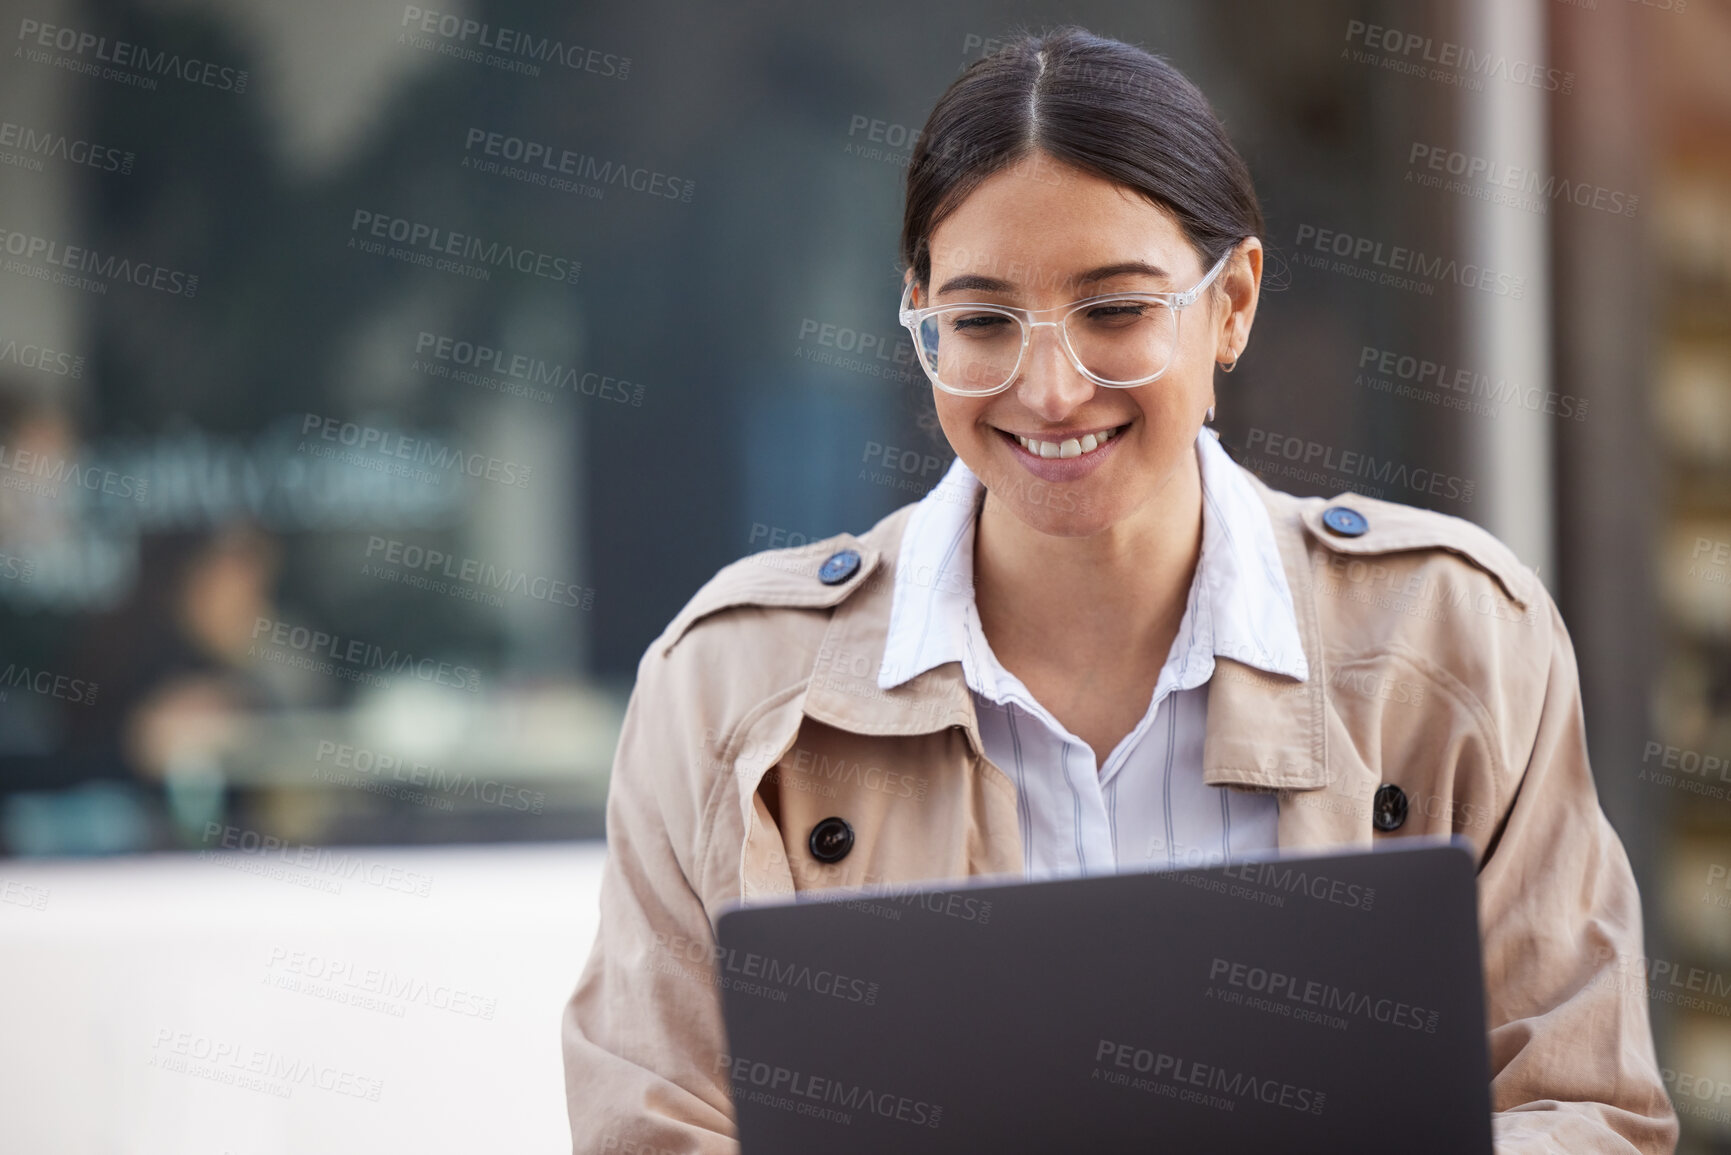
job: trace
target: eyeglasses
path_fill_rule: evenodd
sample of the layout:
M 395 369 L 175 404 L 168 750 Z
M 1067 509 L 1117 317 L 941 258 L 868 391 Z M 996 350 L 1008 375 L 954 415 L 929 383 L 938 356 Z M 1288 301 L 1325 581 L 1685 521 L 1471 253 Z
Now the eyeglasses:
M 961 396 L 988 396 L 1009 387 L 1025 359 L 1035 327 L 1054 326 L 1060 331 L 1062 348 L 1075 368 L 1098 385 L 1115 388 L 1132 388 L 1158 379 L 1167 370 L 1177 348 L 1179 311 L 1195 303 L 1231 257 L 1233 250 L 1222 256 L 1202 280 L 1187 292 L 1134 292 L 1097 295 L 1039 311 L 988 303 L 952 303 L 916 309 L 908 308 L 915 284 L 911 279 L 903 290 L 898 317 L 912 335 L 919 361 L 936 388 Z M 1035 320 L 1040 316 L 1061 311 L 1058 320 Z

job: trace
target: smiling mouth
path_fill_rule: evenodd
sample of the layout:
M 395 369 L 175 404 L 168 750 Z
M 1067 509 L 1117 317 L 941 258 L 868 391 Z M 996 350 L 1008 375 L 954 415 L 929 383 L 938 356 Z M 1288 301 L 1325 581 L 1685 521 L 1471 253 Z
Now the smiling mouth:
M 1007 437 L 1012 438 L 1031 454 L 1043 458 L 1070 458 L 1087 455 L 1106 443 L 1127 428 L 1129 422 L 1109 429 L 1084 435 L 1080 438 L 1070 438 L 1055 442 L 1026 437 L 1003 430 L 998 430 Z

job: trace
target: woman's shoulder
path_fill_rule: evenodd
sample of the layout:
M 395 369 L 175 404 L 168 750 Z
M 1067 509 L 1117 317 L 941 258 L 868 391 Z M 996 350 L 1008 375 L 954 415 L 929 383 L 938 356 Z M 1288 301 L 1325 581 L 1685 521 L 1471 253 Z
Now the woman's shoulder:
M 1572 647 L 1556 605 L 1538 576 L 1499 538 L 1466 519 L 1350 492 L 1327 498 L 1302 498 L 1268 489 L 1266 499 L 1277 530 L 1295 547 L 1284 551 L 1300 616 L 1310 615 L 1323 659 L 1322 673 L 1333 708 L 1354 732 L 1372 733 L 1386 765 L 1432 766 L 1439 751 L 1471 747 L 1483 757 L 1447 761 L 1460 781 L 1448 789 L 1465 797 L 1468 764 L 1480 765 L 1489 813 L 1498 813 L 1517 785 L 1548 701 L 1576 683 Z
M 747 555 L 723 566 L 695 592 L 654 641 L 645 657 L 667 658 L 689 640 L 704 636 L 703 650 L 716 647 L 742 658 L 772 659 L 778 642 L 785 643 L 787 632 L 822 635 L 832 610 L 861 590 L 876 586 L 893 572 L 903 529 L 915 503 L 897 508 L 861 534 L 843 532 L 797 546 L 769 549 Z
M 1331 497 L 1300 497 L 1271 488 L 1251 474 L 1279 531 L 1305 539 L 1312 582 L 1322 586 L 1344 584 L 1361 592 L 1452 603 L 1458 608 L 1467 599 L 1483 609 L 1492 600 L 1506 608 L 1497 615 L 1542 619 L 1548 615 L 1551 598 L 1536 573 L 1494 534 L 1465 518 L 1348 491 Z
M 689 744 L 688 756 L 658 759 L 668 765 L 652 773 L 673 773 L 678 765 L 714 773 L 732 761 L 721 753 L 767 717 L 779 714 L 812 678 L 835 612 L 842 606 L 875 606 L 871 600 L 890 593 L 901 527 L 907 516 L 904 506 L 861 534 L 841 533 L 799 546 L 766 550 L 729 562 L 705 582 L 650 644 L 639 661 L 629 711 L 638 711 L 663 741 Z
M 1309 614 L 1331 668 L 1361 663 L 1408 670 L 1413 679 L 1470 695 L 1496 717 L 1525 716 L 1543 694 L 1558 658 L 1572 664 L 1572 647 L 1553 598 L 1535 573 L 1497 536 L 1463 518 L 1350 492 L 1328 497 L 1299 497 L 1262 487 L 1282 548 L 1289 579 L 1302 615 Z

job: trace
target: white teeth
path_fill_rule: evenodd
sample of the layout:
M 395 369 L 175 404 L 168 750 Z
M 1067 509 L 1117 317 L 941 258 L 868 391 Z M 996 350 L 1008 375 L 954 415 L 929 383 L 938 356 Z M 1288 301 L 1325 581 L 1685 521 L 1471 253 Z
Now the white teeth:
M 1079 439 L 1071 438 L 1059 443 L 1038 440 L 1017 435 L 1018 442 L 1030 452 L 1044 458 L 1072 458 L 1091 452 L 1111 439 L 1119 430 L 1113 429 L 1094 434 L 1088 434 Z

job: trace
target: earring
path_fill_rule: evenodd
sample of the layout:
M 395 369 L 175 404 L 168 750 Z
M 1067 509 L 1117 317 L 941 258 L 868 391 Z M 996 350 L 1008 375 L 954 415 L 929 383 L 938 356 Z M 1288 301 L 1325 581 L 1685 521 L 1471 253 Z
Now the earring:
M 1221 362 L 1220 366 L 1223 373 L 1229 374 L 1233 372 L 1239 359 L 1235 355 L 1230 362 Z
M 1205 419 L 1205 423 L 1213 424 L 1215 417 L 1215 406 L 1211 405 L 1206 412 Z

